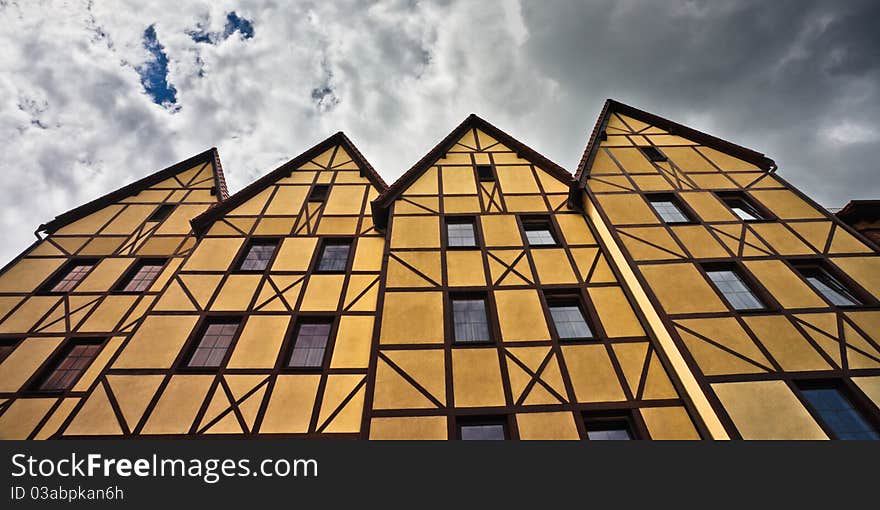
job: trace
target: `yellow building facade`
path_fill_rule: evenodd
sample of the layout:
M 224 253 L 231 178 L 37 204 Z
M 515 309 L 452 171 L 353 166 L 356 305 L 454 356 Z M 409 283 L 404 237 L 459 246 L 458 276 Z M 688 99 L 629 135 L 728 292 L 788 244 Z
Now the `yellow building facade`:
M 60 216 L 37 229 L 41 239 L 3 269 L 0 278 L 0 435 L 5 439 L 112 437 L 247 437 L 379 439 L 793 439 L 876 438 L 880 413 L 880 256 L 863 237 L 779 177 L 774 163 L 763 155 L 609 99 L 574 175 L 479 117 L 470 116 L 389 187 L 346 136 L 339 132 L 233 195 L 228 195 L 216 150 L 209 150 Z

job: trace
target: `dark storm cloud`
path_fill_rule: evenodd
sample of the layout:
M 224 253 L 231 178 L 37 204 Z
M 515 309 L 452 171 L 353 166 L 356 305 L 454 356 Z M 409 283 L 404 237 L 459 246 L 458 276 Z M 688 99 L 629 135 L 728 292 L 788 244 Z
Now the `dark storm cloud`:
M 777 161 L 780 173 L 826 206 L 840 206 L 851 198 L 877 198 L 880 192 L 875 156 L 880 146 L 878 74 L 880 67 L 880 33 L 875 25 L 880 13 L 879 2 L 741 1 L 624 2 L 614 0 L 585 2 L 533 2 L 523 5 L 523 18 L 531 36 L 525 48 L 536 66 L 559 83 L 565 96 L 579 106 L 561 112 L 561 122 L 569 128 L 560 143 L 570 146 L 584 140 L 604 97 L 612 97 L 760 151 Z M 574 166 L 572 156 L 563 156 L 568 166 Z

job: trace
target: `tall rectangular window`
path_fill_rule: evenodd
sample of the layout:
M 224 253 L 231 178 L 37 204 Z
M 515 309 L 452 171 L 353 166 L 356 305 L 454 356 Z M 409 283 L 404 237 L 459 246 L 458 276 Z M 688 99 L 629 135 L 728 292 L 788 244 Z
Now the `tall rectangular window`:
M 452 312 L 454 335 L 455 342 L 462 343 L 487 342 L 491 340 L 487 315 L 485 298 L 470 296 L 452 297 Z
M 460 440 L 503 440 L 507 439 L 507 427 L 506 420 L 502 417 L 491 417 L 489 418 L 474 418 L 460 419 L 458 428 Z
M 693 221 L 691 217 L 686 213 L 684 208 L 680 203 L 677 198 L 672 195 L 664 194 L 659 195 L 650 195 L 648 199 L 652 207 L 664 222 L 672 224 L 681 223 L 689 223 Z
M 593 334 L 586 320 L 579 300 L 575 297 L 548 297 L 548 304 L 553 324 L 558 336 L 562 340 L 566 340 L 585 339 L 592 338 Z
M 351 240 L 346 239 L 344 240 L 325 240 L 322 249 L 317 270 L 321 272 L 342 272 L 347 268 L 351 245 Z
M 719 267 L 705 270 L 710 279 L 732 307 L 737 310 L 754 310 L 766 308 L 765 304 L 759 299 L 746 282 L 737 269 L 733 267 Z
M 88 275 L 97 264 L 97 260 L 91 259 L 82 259 L 80 260 L 72 260 L 47 284 L 45 291 L 56 293 L 62 293 L 71 291 Z
M 832 382 L 804 382 L 798 383 L 799 390 L 812 409 L 821 419 L 826 427 L 832 431 L 834 439 L 849 440 L 880 440 L 880 434 L 875 426 L 855 407 L 850 399 L 838 385 Z
M 477 247 L 475 223 L 474 218 L 470 217 L 450 217 L 446 219 L 447 235 L 447 246 L 455 248 Z
M 648 159 L 653 162 L 660 162 L 667 161 L 667 157 L 656 147 L 652 146 L 638 146 L 639 149 L 643 154 Z
M 164 267 L 165 260 L 155 259 L 150 259 L 138 262 L 134 269 L 130 272 L 120 290 L 123 292 L 142 292 L 147 290 L 156 279 Z
M 527 242 L 529 246 L 554 246 L 558 244 L 553 227 L 548 217 L 524 217 L 521 219 Z
M 744 221 L 752 221 L 768 219 L 768 217 L 744 192 L 725 192 L 719 194 L 719 198 L 732 210 L 737 217 Z
M 166 219 L 172 213 L 175 208 L 175 204 L 161 204 L 156 208 L 147 220 L 149 222 L 160 222 Z
M 495 174 L 491 165 L 477 165 L 476 168 L 479 181 L 487 182 L 491 181 L 495 181 Z
M 239 320 L 228 320 L 216 319 L 210 321 L 204 326 L 198 342 L 188 361 L 187 366 L 193 368 L 215 368 L 221 366 L 239 326 Z
M 819 263 L 811 262 L 805 263 L 794 263 L 795 268 L 808 283 L 811 287 L 824 297 L 835 306 L 854 306 L 863 304 L 861 300 L 839 279 Z
M 287 366 L 291 368 L 322 368 L 332 325 L 329 320 L 315 319 L 317 320 L 305 320 L 300 322 L 295 329 L 294 340 Z
M 324 184 L 315 184 L 309 193 L 308 200 L 310 202 L 325 202 L 329 194 L 330 189 L 330 185 Z
M 94 340 L 76 340 L 72 339 L 59 355 L 54 358 L 36 383 L 35 388 L 39 391 L 62 391 L 70 389 L 88 367 L 97 355 L 101 348 L 101 342 Z
M 602 413 L 596 414 L 586 413 L 584 416 L 584 423 L 588 440 L 634 440 L 638 438 L 632 425 L 631 418 L 625 414 L 610 414 Z
M 278 245 L 278 239 L 252 239 L 247 246 L 243 256 L 238 266 L 238 271 L 251 271 L 256 272 L 265 271 L 272 259 Z

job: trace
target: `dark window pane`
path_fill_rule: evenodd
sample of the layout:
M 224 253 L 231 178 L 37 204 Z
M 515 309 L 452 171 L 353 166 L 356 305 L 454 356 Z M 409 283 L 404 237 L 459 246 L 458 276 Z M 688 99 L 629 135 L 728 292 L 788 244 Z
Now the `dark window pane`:
M 328 185 L 315 185 L 312 189 L 309 195 L 308 200 L 310 202 L 325 202 L 329 194 L 330 186 Z
M 495 176 L 492 167 L 488 165 L 479 165 L 475 168 L 477 168 L 478 177 L 480 181 L 495 181 Z
M 73 289 L 91 270 L 94 266 L 94 263 L 89 262 L 85 263 L 76 263 L 69 269 L 62 279 L 53 286 L 51 290 L 53 292 L 67 292 Z
M 813 408 L 821 417 L 824 422 L 833 432 L 838 439 L 849 440 L 875 440 L 880 439 L 880 435 L 853 405 L 849 399 L 838 388 L 828 387 L 806 388 L 801 390 L 803 395 Z
M 738 310 L 743 310 L 762 309 L 766 307 L 763 304 L 755 295 L 734 270 L 712 270 L 707 272 L 710 278 L 732 307 Z
M 551 304 L 550 307 L 551 316 L 555 326 L 557 333 L 561 339 L 591 338 L 593 335 L 579 307 L 574 304 Z
M 207 325 L 201 338 L 188 363 L 188 367 L 209 367 L 213 368 L 221 365 L 227 351 L 238 328 L 238 322 L 233 323 L 211 323 Z
M 262 271 L 267 268 L 277 247 L 277 243 L 252 243 L 249 247 L 244 259 L 240 266 L 240 270 L 245 271 Z
M 454 337 L 457 342 L 481 342 L 490 340 L 488 323 L 486 313 L 485 301 L 482 299 L 454 299 L 452 303 L 453 309 Z
M 686 215 L 676 202 L 671 199 L 654 198 L 649 200 L 657 214 L 667 223 L 682 223 L 691 222 L 690 218 Z
M 173 211 L 175 207 L 173 204 L 161 204 L 151 215 L 147 221 L 153 222 L 157 222 L 162 221 L 168 217 Z
M 505 434 L 505 426 L 499 423 L 497 424 L 484 424 L 462 425 L 460 429 L 461 440 L 502 440 L 506 439 Z
M 642 152 L 650 161 L 655 162 L 667 161 L 667 158 L 660 150 L 653 146 L 640 146 L 639 148 Z
M 452 247 L 476 247 L 476 241 L 474 224 L 470 222 L 461 222 L 457 223 L 451 223 L 447 224 L 447 231 L 448 245 Z
M 634 438 L 629 422 L 624 419 L 619 420 L 604 420 L 586 423 L 588 440 L 633 440 Z
M 163 263 L 145 263 L 140 266 L 128 281 L 123 289 L 126 292 L 141 292 L 147 290 L 150 285 L 154 282 L 163 268 Z
M 74 344 L 50 370 L 48 374 L 39 385 L 39 390 L 54 391 L 69 389 L 98 353 L 101 346 L 97 344 Z
M 347 265 L 350 249 L 350 244 L 337 243 L 329 244 L 324 245 L 318 267 L 318 271 L 344 271 Z
M 323 364 L 324 356 L 329 337 L 331 327 L 331 323 L 303 323 L 298 328 L 297 333 L 288 366 L 294 368 L 320 368 Z
M 0 363 L 2 363 L 12 352 L 15 348 L 15 342 L 9 342 L 7 343 L 0 343 Z
M 836 306 L 853 306 L 861 303 L 844 285 L 826 270 L 818 268 L 813 268 L 801 269 L 800 272 L 813 288 Z

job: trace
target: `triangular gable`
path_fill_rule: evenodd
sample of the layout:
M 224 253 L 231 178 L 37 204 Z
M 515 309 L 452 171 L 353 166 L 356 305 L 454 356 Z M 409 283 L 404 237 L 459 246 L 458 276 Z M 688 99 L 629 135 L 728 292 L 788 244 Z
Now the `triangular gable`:
M 478 149 L 491 151 L 493 143 L 499 143 L 515 152 L 517 156 L 522 158 L 570 186 L 575 183 L 571 173 L 495 126 L 476 115 L 471 114 L 449 134 L 416 163 L 375 200 L 371 203 L 374 223 L 378 228 L 383 229 L 387 226 L 388 214 L 391 204 L 413 185 L 441 159 L 450 151 L 454 151 L 456 146 L 460 145 L 465 149 L 471 150 Z M 485 135 L 484 137 L 489 143 L 479 141 L 480 136 L 473 137 L 474 129 Z M 478 146 L 482 142 L 486 147 Z
M 212 192 L 219 203 L 227 198 L 228 194 L 217 148 L 212 148 L 116 190 L 78 207 L 57 216 L 52 220 L 39 226 L 37 231 L 51 234 L 63 227 L 107 207 L 124 199 L 170 179 L 174 179 L 187 171 L 193 171 L 195 166 L 209 163 L 213 175 L 214 183 Z
M 719 153 L 719 157 L 733 157 L 751 164 L 766 172 L 776 171 L 776 163 L 763 154 L 672 121 L 614 100 L 608 99 L 603 107 L 580 162 L 575 176 L 581 187 L 585 186 L 599 145 L 608 135 L 621 134 L 652 136 L 671 136 L 680 137 L 695 142 Z
M 296 169 L 321 169 L 334 155 L 333 150 L 337 145 L 344 150 L 348 157 L 333 159 L 333 169 L 356 169 L 360 171 L 361 176 L 365 178 L 381 193 L 387 189 L 387 185 L 365 158 L 344 133 L 338 132 L 321 142 L 252 183 L 219 204 L 213 207 L 191 220 L 194 231 L 200 235 L 205 232 L 216 221 L 231 211 L 253 198 L 278 181 L 287 177 Z

